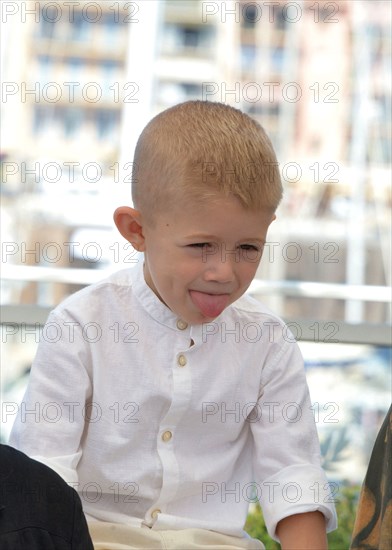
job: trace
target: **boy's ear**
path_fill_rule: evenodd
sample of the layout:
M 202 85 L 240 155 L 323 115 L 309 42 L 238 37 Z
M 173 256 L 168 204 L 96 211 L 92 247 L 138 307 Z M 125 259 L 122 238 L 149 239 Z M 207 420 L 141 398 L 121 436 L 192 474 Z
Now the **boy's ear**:
M 132 245 L 137 251 L 142 252 L 145 250 L 145 240 L 143 232 L 141 212 L 131 207 L 123 206 L 116 209 L 113 216 L 116 227 L 124 238 L 132 244 Z

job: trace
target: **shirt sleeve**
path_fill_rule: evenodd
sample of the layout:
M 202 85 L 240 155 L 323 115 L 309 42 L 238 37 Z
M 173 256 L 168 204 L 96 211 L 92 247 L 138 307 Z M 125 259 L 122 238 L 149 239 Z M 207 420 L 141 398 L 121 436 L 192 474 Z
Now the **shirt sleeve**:
M 335 492 L 329 485 L 321 465 L 320 448 L 306 380 L 302 356 L 297 344 L 286 329 L 285 337 L 272 344 L 271 354 L 263 369 L 258 406 L 258 413 L 251 425 L 254 441 L 254 470 L 259 499 L 268 531 L 271 537 L 277 540 L 276 531 L 277 524 L 281 519 L 294 514 L 316 511 L 322 512 L 326 519 L 327 531 L 335 530 L 337 524 L 333 496 Z
M 83 332 L 80 324 L 57 313 L 52 311 L 42 331 L 36 356 L 33 362 L 26 392 L 22 401 L 10 435 L 10 445 L 22 451 L 29 456 L 45 464 L 54 470 L 71 485 L 77 484 L 78 480 L 76 468 L 82 454 L 81 441 L 85 424 L 86 409 L 92 394 L 89 367 L 91 363 L 88 345 L 83 338 Z

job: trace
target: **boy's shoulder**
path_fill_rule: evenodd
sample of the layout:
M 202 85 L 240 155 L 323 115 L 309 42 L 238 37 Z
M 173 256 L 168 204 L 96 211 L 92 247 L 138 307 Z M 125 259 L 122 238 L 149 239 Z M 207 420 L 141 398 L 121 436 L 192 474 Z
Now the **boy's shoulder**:
M 228 308 L 233 312 L 233 315 L 245 321 L 254 321 L 278 323 L 280 325 L 284 325 L 284 321 L 261 301 L 248 294 L 244 294 Z
M 133 268 L 126 268 L 109 274 L 98 281 L 91 284 L 65 298 L 53 311 L 59 315 L 67 311 L 81 310 L 85 308 L 91 309 L 95 305 L 94 309 L 105 304 L 113 303 L 116 298 L 122 300 L 131 292 L 132 286 L 134 281 L 137 276 Z

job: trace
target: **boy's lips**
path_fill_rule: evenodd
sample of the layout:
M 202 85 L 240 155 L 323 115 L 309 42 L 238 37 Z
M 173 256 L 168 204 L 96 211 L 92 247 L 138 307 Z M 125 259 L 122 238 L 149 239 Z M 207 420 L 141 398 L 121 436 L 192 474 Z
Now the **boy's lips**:
M 211 294 L 195 290 L 190 290 L 189 292 L 192 301 L 196 307 L 200 310 L 202 314 L 206 317 L 214 318 L 220 315 L 227 306 L 229 300 L 230 294 Z

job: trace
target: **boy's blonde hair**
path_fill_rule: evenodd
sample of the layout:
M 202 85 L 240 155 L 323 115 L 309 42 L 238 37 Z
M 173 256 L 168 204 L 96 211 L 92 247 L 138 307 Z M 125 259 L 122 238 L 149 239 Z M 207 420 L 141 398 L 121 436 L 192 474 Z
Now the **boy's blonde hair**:
M 220 195 L 236 197 L 245 208 L 254 209 L 266 208 L 275 211 L 282 197 L 282 186 L 275 154 L 270 141 L 263 128 L 255 121 L 237 109 L 221 103 L 202 101 L 188 101 L 163 111 L 151 120 L 144 129 L 140 136 L 135 150 L 132 191 L 134 206 L 153 222 L 155 217 L 163 207 L 177 206 L 185 200 L 201 202 L 207 198 L 211 199 Z

